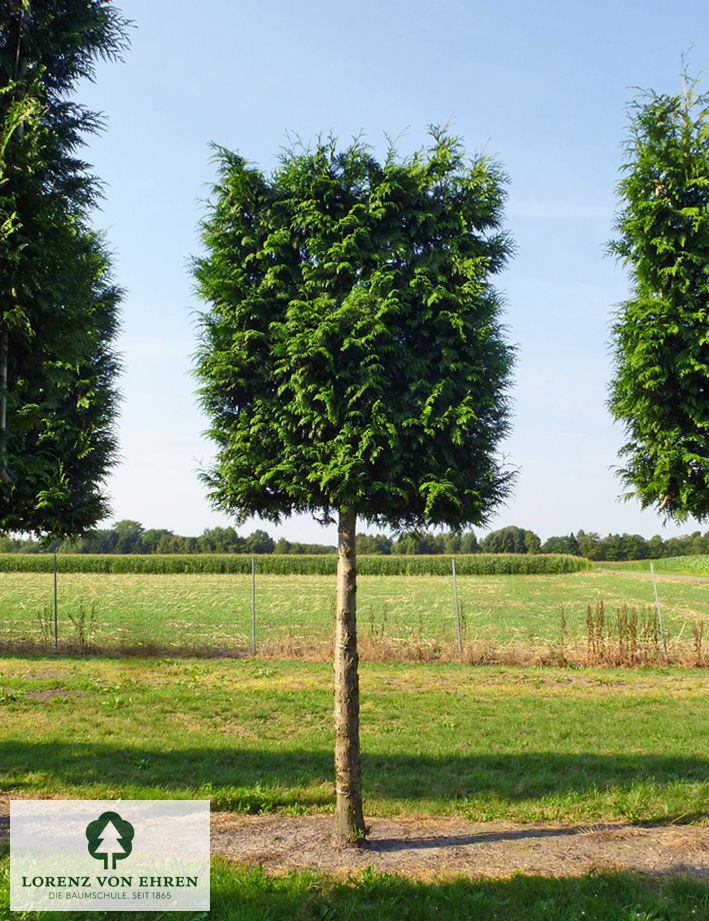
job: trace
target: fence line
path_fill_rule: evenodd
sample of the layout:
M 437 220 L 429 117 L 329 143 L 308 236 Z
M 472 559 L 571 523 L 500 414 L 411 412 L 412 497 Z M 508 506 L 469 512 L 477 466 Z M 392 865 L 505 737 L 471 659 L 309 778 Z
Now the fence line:
M 333 636 L 335 579 L 316 575 L 311 579 L 258 573 L 258 557 L 250 557 L 250 574 L 229 578 L 219 574 L 188 577 L 129 574 L 93 576 L 83 573 L 63 574 L 51 556 L 52 574 L 0 574 L 0 649 L 32 648 L 91 651 L 128 651 L 167 654 L 204 650 L 204 654 L 306 656 L 325 651 Z M 526 594 L 525 580 L 493 579 L 479 583 L 471 576 L 459 585 L 458 558 L 452 558 L 446 578 L 364 578 L 359 585 L 358 621 L 363 655 L 382 655 L 387 648 L 392 656 L 436 657 L 442 650 L 447 658 L 469 657 L 473 648 L 487 662 L 497 647 L 527 649 L 530 655 L 555 656 L 560 660 L 584 640 L 583 597 L 563 603 L 560 623 L 557 603 Z M 655 630 L 659 655 L 667 661 L 691 655 L 697 664 L 703 663 L 702 634 L 708 613 L 701 604 L 678 623 L 679 599 L 667 587 L 671 636 L 666 633 L 655 582 L 655 608 L 638 597 L 645 593 L 639 585 L 634 602 L 637 610 L 638 643 L 654 644 L 644 624 Z M 611 649 L 616 613 L 608 605 L 603 633 L 604 646 Z M 616 615 L 628 623 L 636 610 L 623 605 Z M 552 578 L 543 582 L 554 596 Z M 519 609 L 519 619 L 508 615 Z M 561 579 L 560 587 L 573 584 Z

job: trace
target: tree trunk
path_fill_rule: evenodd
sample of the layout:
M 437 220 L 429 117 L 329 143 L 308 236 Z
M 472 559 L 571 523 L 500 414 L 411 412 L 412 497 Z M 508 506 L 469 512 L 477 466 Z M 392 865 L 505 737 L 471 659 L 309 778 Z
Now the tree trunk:
M 355 543 L 356 513 L 341 511 L 339 515 L 338 537 L 337 595 L 334 665 L 335 678 L 334 697 L 336 804 L 335 843 L 340 846 L 355 846 L 362 843 L 366 834 L 362 804 L 359 728 L 359 706 L 358 661 L 356 630 L 356 558 Z

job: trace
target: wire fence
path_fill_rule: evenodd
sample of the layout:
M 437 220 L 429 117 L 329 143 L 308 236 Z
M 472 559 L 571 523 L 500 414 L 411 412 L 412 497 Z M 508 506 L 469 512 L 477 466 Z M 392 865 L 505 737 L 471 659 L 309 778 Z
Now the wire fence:
M 135 573 L 104 574 L 59 572 L 55 560 L 50 572 L 0 573 L 0 644 L 5 646 L 36 645 L 60 650 L 79 649 L 85 652 L 108 649 L 209 650 L 235 654 L 283 651 L 330 642 L 335 615 L 335 581 L 331 576 L 257 573 L 256 559 L 252 560 L 250 574 L 184 574 L 159 576 Z M 453 566 L 447 589 L 435 575 L 426 585 L 416 585 L 404 575 L 405 591 L 387 579 L 375 578 L 362 595 L 360 607 L 361 634 L 403 642 L 415 635 L 426 643 L 449 642 L 451 631 L 461 633 L 461 612 L 454 601 Z
M 709 598 L 696 594 L 689 605 L 677 585 L 662 584 L 668 603 L 659 651 L 651 629 L 659 620 L 659 598 L 653 606 L 649 576 L 631 580 L 619 575 L 587 572 L 526 578 L 459 576 L 457 562 L 451 559 L 447 575 L 359 576 L 358 581 L 358 632 L 362 657 L 414 659 L 457 658 L 469 661 L 559 663 L 604 658 L 611 662 L 624 658 L 705 664 L 702 646 L 705 624 L 709 624 Z M 246 574 L 181 573 L 173 574 L 62 572 L 59 566 L 40 572 L 0 572 L 0 650 L 135 654 L 253 655 L 324 658 L 331 654 L 336 600 L 336 580 L 330 575 L 259 573 L 255 558 Z M 605 604 L 603 625 L 589 626 L 589 610 L 597 611 L 601 588 L 628 589 Z

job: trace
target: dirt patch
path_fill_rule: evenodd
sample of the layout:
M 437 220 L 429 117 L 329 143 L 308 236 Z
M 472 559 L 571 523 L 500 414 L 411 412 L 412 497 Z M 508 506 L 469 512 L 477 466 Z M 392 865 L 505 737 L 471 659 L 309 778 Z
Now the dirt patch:
M 57 687 L 55 688 L 49 688 L 25 691 L 25 697 L 44 702 L 48 702 L 58 697 L 63 699 L 76 698 L 84 698 L 92 695 L 92 692 L 82 691 Z
M 295 868 L 311 868 L 343 876 L 371 865 L 378 870 L 423 878 L 451 875 L 504 878 L 518 873 L 551 876 L 579 876 L 594 870 L 622 870 L 657 875 L 680 873 L 709 880 L 709 828 L 638 827 L 630 826 L 523 825 L 508 823 L 473 823 L 462 819 L 441 817 L 372 819 L 370 837 L 364 848 L 338 851 L 330 843 L 333 821 L 331 816 L 280 817 L 272 816 L 239 816 L 223 813 L 212 814 L 212 851 L 241 863 L 262 864 L 268 872 L 282 873 Z
M 439 816 L 374 818 L 366 846 L 338 851 L 330 844 L 334 817 L 325 815 L 292 817 L 268 815 L 254 816 L 216 812 L 211 817 L 211 853 L 245 865 L 261 864 L 268 873 L 281 874 L 294 869 L 314 869 L 345 877 L 371 865 L 375 870 L 424 879 L 453 876 L 506 878 L 518 873 L 551 876 L 581 876 L 593 870 L 638 872 L 653 875 L 684 874 L 709 881 L 709 827 L 667 826 L 640 827 L 620 824 L 590 826 L 555 824 L 474 823 L 460 818 Z M 9 841 L 9 796 L 0 794 L 0 843 Z

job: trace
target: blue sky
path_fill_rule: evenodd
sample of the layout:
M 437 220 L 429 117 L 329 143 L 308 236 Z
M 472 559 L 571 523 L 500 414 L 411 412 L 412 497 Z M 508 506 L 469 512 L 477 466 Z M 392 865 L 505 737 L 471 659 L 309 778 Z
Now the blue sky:
M 77 98 L 106 115 L 107 131 L 90 142 L 85 155 L 105 183 L 106 199 L 96 218 L 115 254 L 115 275 L 128 292 L 123 305 L 120 464 L 106 483 L 115 516 L 191 535 L 229 519 L 210 508 L 196 472 L 212 456 L 190 373 L 195 345 L 195 298 L 188 268 L 189 257 L 199 252 L 198 226 L 214 175 L 209 141 L 236 149 L 263 168 L 271 169 L 289 131 L 307 140 L 331 131 L 345 142 L 362 131 L 376 153 L 384 154 L 389 134 L 403 155 L 426 144 L 426 126 L 449 122 L 471 153 L 483 150 L 500 161 L 510 177 L 507 219 L 518 253 L 497 284 L 506 297 L 508 337 L 520 350 L 513 386 L 514 422 L 503 453 L 519 471 L 515 492 L 489 525 L 519 524 L 545 537 L 578 529 L 673 534 L 697 529 L 695 522 L 663 528 L 656 514 L 617 500 L 622 486 L 612 471 L 624 435 L 604 408 L 610 376 L 609 322 L 614 306 L 628 295 L 627 273 L 603 252 L 613 230 L 616 185 L 627 128 L 626 106 L 641 87 L 677 93 L 683 52 L 695 74 L 709 62 L 709 2 L 688 0 L 679 7 L 664 0 L 598 0 L 594 3 L 473 0 L 363 0 L 359 2 L 207 0 L 199 6 L 179 0 L 118 0 L 117 5 L 136 24 L 124 63 L 100 63 L 95 83 L 81 85 Z M 293 539 L 334 541 L 334 529 L 324 529 L 306 517 L 266 530 Z M 240 531 L 246 534 L 260 523 L 248 522 Z

